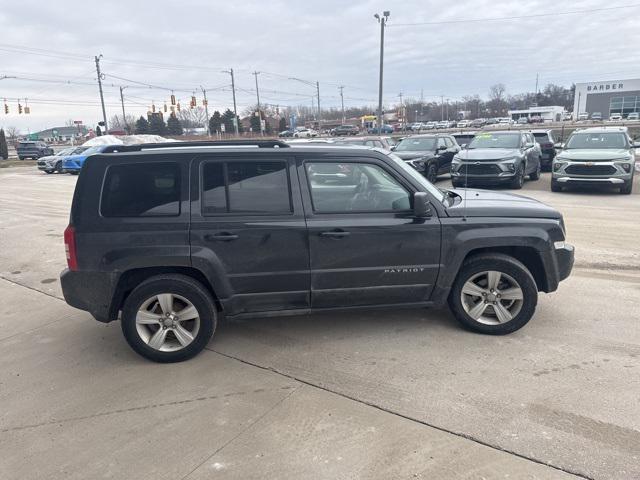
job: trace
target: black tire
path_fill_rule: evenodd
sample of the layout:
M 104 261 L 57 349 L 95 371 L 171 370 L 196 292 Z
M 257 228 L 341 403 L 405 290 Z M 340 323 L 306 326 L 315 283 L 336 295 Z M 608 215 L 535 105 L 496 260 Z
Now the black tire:
M 25 158 L 26 157 L 19 156 L 19 158 L 18 156 L 19 160 L 24 160 Z
M 433 163 L 432 163 L 427 166 L 427 168 L 425 174 L 426 178 L 432 183 L 435 183 L 437 180 L 438 174 L 437 170 L 437 166 Z
M 554 192 L 561 192 L 563 191 L 563 187 L 555 180 L 552 179 L 551 182 L 551 191 Z
M 530 180 L 535 181 L 539 180 L 541 175 L 541 164 L 539 161 L 535 171 L 530 174 L 529 176 Z
M 521 262 L 505 254 L 493 253 L 472 256 L 464 262 L 457 276 L 449 296 L 449 306 L 457 320 L 466 328 L 479 333 L 494 335 L 502 335 L 511 333 L 523 327 L 532 317 L 535 312 L 537 302 L 538 290 L 534 279 L 530 272 Z M 511 277 L 518 283 L 523 295 L 522 303 L 518 312 L 510 321 L 493 325 L 482 323 L 470 316 L 466 311 L 462 303 L 461 294 L 465 283 L 476 274 L 485 271 L 498 271 Z
M 153 361 L 163 363 L 170 363 L 183 361 L 193 357 L 203 350 L 213 335 L 217 325 L 217 311 L 212 297 L 208 290 L 199 282 L 189 276 L 173 274 L 171 275 L 161 275 L 149 278 L 136 287 L 126 299 L 122 311 L 121 327 L 126 340 L 133 350 L 142 356 Z M 137 313 L 143 303 L 155 295 L 171 293 L 182 297 L 192 303 L 198 312 L 200 324 L 196 335 L 191 343 L 181 349 L 173 351 L 161 351 L 151 347 L 141 338 L 136 326 L 136 319 Z
M 62 164 L 62 162 L 60 161 L 56 163 L 55 167 L 55 171 L 59 173 L 63 173 Z
M 632 193 L 633 185 L 633 174 L 632 177 L 628 182 L 627 180 L 621 188 L 620 186 L 620 194 L 624 194 L 627 195 Z
M 518 189 L 516 190 L 522 189 L 522 188 L 524 184 L 525 173 L 524 169 L 524 165 L 521 165 L 518 169 L 516 174 L 510 183 L 510 187 L 513 189 Z
M 52 170 L 45 170 L 45 173 L 48 174 L 52 174 L 55 172 Z

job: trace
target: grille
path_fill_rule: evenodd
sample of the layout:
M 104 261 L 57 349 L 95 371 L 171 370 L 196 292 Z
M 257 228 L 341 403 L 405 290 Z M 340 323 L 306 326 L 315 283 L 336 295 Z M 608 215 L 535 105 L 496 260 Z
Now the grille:
M 472 175 L 483 175 L 498 174 L 502 172 L 499 166 L 495 164 L 484 164 L 469 164 L 463 165 L 459 168 L 459 172 L 463 174 Z
M 585 165 L 571 165 L 566 168 L 565 171 L 568 174 L 583 175 L 607 175 L 616 174 L 616 168 L 610 165 L 599 165 L 594 165 L 589 166 Z

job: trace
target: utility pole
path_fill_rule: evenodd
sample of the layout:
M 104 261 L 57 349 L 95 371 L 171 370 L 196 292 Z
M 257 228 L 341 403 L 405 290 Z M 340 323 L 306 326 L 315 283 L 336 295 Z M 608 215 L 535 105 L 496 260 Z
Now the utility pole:
M 235 89 L 234 72 L 232 68 L 228 71 L 223 71 L 223 73 L 229 73 L 231 77 L 231 82 L 233 99 L 234 113 L 234 119 L 235 135 L 237 136 L 239 135 L 238 118 L 237 114 L 236 97 Z
M 341 102 L 342 116 L 342 124 L 344 124 L 346 120 L 345 115 L 344 102 L 344 98 L 343 94 L 344 86 L 339 86 L 341 87 L 338 87 L 340 91 Z
M 444 96 L 441 96 L 441 121 L 445 120 L 444 119 Z
M 424 113 L 423 110 L 424 99 L 423 88 L 421 88 L 420 103 L 420 113 L 421 117 L 422 117 Z
M 449 99 L 447 99 L 446 108 L 446 115 L 448 121 L 449 119 Z
M 102 59 L 102 54 L 98 55 L 100 56 L 95 56 L 95 60 L 99 90 L 102 110 L 104 124 L 105 134 L 109 133 L 108 132 L 106 113 L 102 85 L 102 81 L 103 75 L 100 70 L 99 62 L 101 57 Z
M 125 131 L 129 134 L 130 134 L 129 129 L 126 118 L 124 102 L 123 91 L 123 90 L 128 87 L 119 86 L 120 93 L 121 103 L 123 118 L 123 123 L 125 127 Z
M 400 100 L 400 115 L 399 115 L 402 120 L 404 124 L 404 128 L 406 131 L 406 119 L 404 114 L 403 101 L 403 95 L 401 91 L 398 95 L 398 96 Z
M 206 124 L 207 132 L 208 136 L 211 136 L 210 126 L 209 122 L 208 103 L 208 101 L 206 95 L 206 91 L 201 85 L 201 89 L 203 94 L 203 101 L 205 109 L 206 120 Z
M 321 129 L 321 115 L 320 98 L 319 81 L 316 81 L 317 97 L 318 117 L 318 130 L 320 133 Z
M 262 126 L 262 114 L 260 108 L 260 100 L 259 93 L 258 80 L 258 76 L 260 72 L 254 70 L 253 74 L 255 77 L 256 92 L 257 98 L 257 110 L 259 121 L 260 127 L 260 131 L 261 135 L 265 135 L 264 134 Z
M 537 72 L 536 77 L 536 81 L 535 92 L 536 98 L 537 100 L 538 89 L 539 75 Z
M 384 11 L 382 17 L 378 13 L 374 14 L 374 18 L 376 18 L 380 24 L 381 29 L 380 46 L 380 56 L 379 79 L 379 88 L 377 118 L 378 133 L 380 136 L 382 132 L 383 116 L 382 112 L 383 90 L 383 75 L 384 53 L 384 34 L 385 28 L 390 12 L 388 11 Z

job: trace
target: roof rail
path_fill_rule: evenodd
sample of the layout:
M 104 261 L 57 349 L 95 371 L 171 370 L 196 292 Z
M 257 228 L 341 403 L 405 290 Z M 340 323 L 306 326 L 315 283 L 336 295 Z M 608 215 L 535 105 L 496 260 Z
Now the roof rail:
M 124 152 L 132 152 L 150 149 L 167 148 L 201 147 L 214 146 L 255 146 L 259 148 L 290 148 L 290 145 L 280 140 L 219 140 L 217 141 L 194 141 L 178 142 L 152 143 L 128 145 L 113 145 L 106 148 L 103 153 Z

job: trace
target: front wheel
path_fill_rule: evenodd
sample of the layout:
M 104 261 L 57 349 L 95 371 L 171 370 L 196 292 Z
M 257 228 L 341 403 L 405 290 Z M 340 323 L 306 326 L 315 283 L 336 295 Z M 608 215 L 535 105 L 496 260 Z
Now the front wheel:
M 532 181 L 536 181 L 540 179 L 541 173 L 541 164 L 539 160 L 536 170 L 532 173 L 530 174 L 530 178 Z
M 517 170 L 515 175 L 514 177 L 511 181 L 511 188 L 516 189 L 522 189 L 524 182 L 525 172 L 524 165 L 521 165 Z
M 432 163 L 428 165 L 426 174 L 426 178 L 433 184 L 437 181 L 438 174 L 436 164 Z
M 620 193 L 623 194 L 627 194 L 627 195 L 632 193 L 633 185 L 633 176 L 632 174 L 632 178 L 624 183 L 624 184 L 620 189 Z
M 63 173 L 62 164 L 61 162 L 57 162 L 55 166 L 55 171 L 59 173 Z
M 463 326 L 479 333 L 501 335 L 513 332 L 523 327 L 533 316 L 537 303 L 537 287 L 534 279 L 529 271 L 522 263 L 510 256 L 496 253 L 475 256 L 465 261 L 457 277 L 449 297 L 449 305 L 456 318 Z
M 153 361 L 164 363 L 178 362 L 192 358 L 204 349 L 216 329 L 217 321 L 216 309 L 210 294 L 202 284 L 190 277 L 182 275 L 160 275 L 142 282 L 127 298 L 123 307 L 121 327 L 126 340 L 133 350 L 142 356 Z

